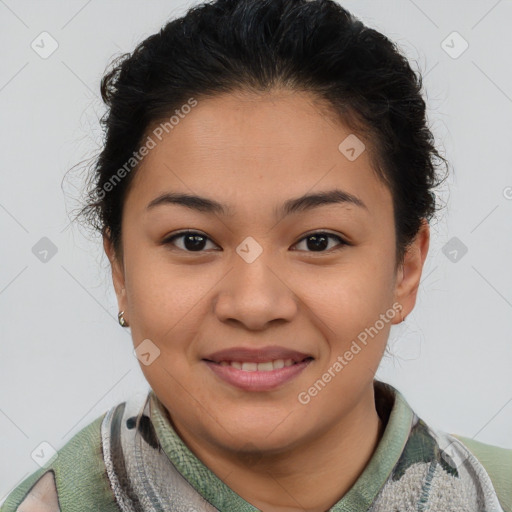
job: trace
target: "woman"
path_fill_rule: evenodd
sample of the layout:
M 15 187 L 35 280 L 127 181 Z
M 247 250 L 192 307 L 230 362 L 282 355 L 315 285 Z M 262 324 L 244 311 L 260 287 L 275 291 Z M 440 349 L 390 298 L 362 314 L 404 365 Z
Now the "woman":
M 109 110 L 103 121 L 106 137 L 84 214 L 102 234 L 118 301 L 120 325 L 130 327 L 136 354 L 152 391 L 141 401 L 134 398 L 112 408 L 73 437 L 48 463 L 13 490 L 0 511 L 257 511 L 512 511 L 512 451 L 433 430 L 415 414 L 399 391 L 375 378 L 392 326 L 404 321 L 413 308 L 429 243 L 429 222 L 436 210 L 434 189 L 440 182 L 434 159 L 440 159 L 427 126 L 420 79 L 393 43 L 330 0 L 221 0 L 196 7 L 148 38 L 103 77 L 101 91 Z

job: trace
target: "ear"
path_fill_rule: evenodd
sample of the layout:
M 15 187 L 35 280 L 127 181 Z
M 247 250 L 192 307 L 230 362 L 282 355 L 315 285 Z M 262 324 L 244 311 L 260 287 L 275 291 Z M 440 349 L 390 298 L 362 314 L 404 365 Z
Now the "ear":
M 115 291 L 118 303 L 119 311 L 127 311 L 127 305 L 125 284 L 124 267 L 120 259 L 116 253 L 110 238 L 109 230 L 107 229 L 103 236 L 103 247 L 111 264 L 112 278 Z M 128 321 L 125 313 L 124 317 Z
M 428 252 L 430 239 L 430 228 L 427 220 L 423 218 L 421 227 L 415 238 L 406 251 L 403 264 L 399 268 L 397 272 L 395 287 L 395 301 L 402 305 L 402 309 L 401 313 L 404 319 L 412 311 L 415 305 L 417 293 L 424 263 Z M 398 317 L 395 323 L 400 323 L 401 319 Z

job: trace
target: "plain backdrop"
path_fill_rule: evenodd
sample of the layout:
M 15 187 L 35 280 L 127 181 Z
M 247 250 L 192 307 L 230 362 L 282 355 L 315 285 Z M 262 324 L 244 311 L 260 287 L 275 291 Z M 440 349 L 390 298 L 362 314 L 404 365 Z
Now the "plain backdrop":
M 97 154 L 101 140 L 99 118 L 105 110 L 99 96 L 99 81 L 112 57 L 133 50 L 137 43 L 161 28 L 167 20 L 181 15 L 194 3 L 168 0 L 136 1 L 50 1 L 0 0 L 0 93 L 1 129 L 0 236 L 0 501 L 27 476 L 39 468 L 32 455 L 45 442 L 57 449 L 111 406 L 136 393 L 144 393 L 149 389 L 134 355 L 130 332 L 117 325 L 117 305 L 101 240 L 71 224 L 69 214 L 77 207 L 83 187 L 85 164 L 66 171 Z M 353 0 L 340 2 L 364 22 L 395 41 L 423 75 L 430 127 L 444 156 L 450 160 L 452 175 L 440 193 L 440 199 L 449 203 L 432 225 L 432 239 L 415 310 L 403 324 L 393 328 L 388 345 L 394 356 L 384 358 L 377 376 L 398 388 L 415 411 L 433 427 L 512 449 L 512 176 L 511 165 L 512 127 L 512 2 L 491 0 Z

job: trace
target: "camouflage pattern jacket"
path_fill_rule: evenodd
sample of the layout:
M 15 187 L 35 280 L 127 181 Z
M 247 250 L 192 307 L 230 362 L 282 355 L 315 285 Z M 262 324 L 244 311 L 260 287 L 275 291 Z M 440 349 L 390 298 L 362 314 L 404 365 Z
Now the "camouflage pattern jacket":
M 8 496 L 0 508 L 0 512 L 161 512 L 259 512 L 256 508 L 233 491 L 192 453 L 173 429 L 163 405 L 151 389 L 114 406 L 73 436 L 47 463 L 24 480 Z M 386 424 L 383 435 L 371 459 L 354 485 L 328 512 L 512 512 L 512 450 L 484 444 L 471 439 L 434 430 L 416 415 L 399 392 L 388 384 L 374 380 L 377 411 Z

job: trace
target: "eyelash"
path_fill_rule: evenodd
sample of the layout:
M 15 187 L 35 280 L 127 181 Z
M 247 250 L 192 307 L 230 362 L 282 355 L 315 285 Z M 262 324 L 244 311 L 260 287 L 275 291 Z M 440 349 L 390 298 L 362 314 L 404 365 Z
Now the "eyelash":
M 323 251 L 306 251 L 304 252 L 319 253 L 329 253 L 334 250 L 339 250 L 346 246 L 351 245 L 338 235 L 333 234 L 328 232 L 320 231 L 316 231 L 307 234 L 298 241 L 294 246 L 306 239 L 315 235 L 325 235 L 330 238 L 336 238 L 340 243 L 338 247 L 333 248 Z M 200 232 L 196 231 L 183 231 L 173 235 L 162 242 L 163 245 L 173 245 L 172 243 L 175 239 L 183 237 L 187 235 L 198 235 L 207 239 L 211 241 L 208 236 Z M 180 250 L 190 253 L 200 253 L 205 252 L 204 250 L 198 251 L 188 251 L 185 249 L 177 248 Z

